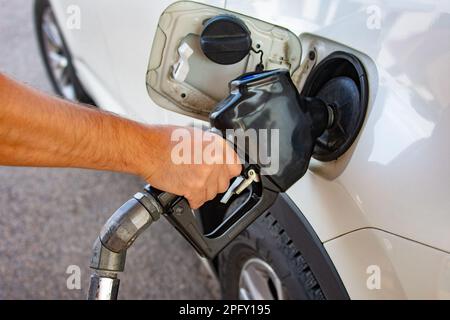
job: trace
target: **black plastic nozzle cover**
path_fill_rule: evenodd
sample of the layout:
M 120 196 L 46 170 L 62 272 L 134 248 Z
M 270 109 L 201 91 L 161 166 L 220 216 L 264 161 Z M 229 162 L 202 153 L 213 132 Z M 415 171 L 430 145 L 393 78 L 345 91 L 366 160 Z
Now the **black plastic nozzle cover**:
M 329 109 L 321 99 L 304 97 L 300 95 L 291 78 L 288 70 L 278 69 L 276 70 L 246 74 L 230 82 L 230 95 L 220 103 L 210 115 L 211 126 L 225 133 L 227 129 L 255 130 L 258 137 L 258 149 L 266 149 L 270 155 L 270 172 L 266 172 L 268 177 L 277 187 L 279 192 L 284 192 L 304 175 L 309 165 L 317 139 L 327 129 L 330 120 Z M 258 154 L 252 159 L 264 175 L 267 159 L 261 160 Z M 267 130 L 268 135 L 277 133 L 279 141 L 268 139 L 259 139 L 260 130 Z M 238 143 L 237 148 L 242 148 L 247 156 L 250 152 L 248 143 L 241 147 Z

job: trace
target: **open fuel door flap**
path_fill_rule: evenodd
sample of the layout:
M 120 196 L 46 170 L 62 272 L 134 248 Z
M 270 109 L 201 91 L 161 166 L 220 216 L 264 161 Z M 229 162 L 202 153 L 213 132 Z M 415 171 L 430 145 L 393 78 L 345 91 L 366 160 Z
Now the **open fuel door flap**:
M 299 38 L 287 29 L 220 8 L 188 1 L 173 3 L 161 14 L 154 40 L 148 67 L 146 82 L 150 97 L 163 108 L 203 120 L 207 120 L 211 111 L 218 103 L 229 95 L 228 83 L 242 74 L 249 72 L 284 68 L 288 70 L 291 74 L 299 68 L 302 52 Z

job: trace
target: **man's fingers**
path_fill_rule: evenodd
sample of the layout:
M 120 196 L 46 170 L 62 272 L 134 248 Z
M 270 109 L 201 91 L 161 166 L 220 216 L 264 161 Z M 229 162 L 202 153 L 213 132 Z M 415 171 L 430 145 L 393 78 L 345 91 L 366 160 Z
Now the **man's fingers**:
M 226 177 L 221 176 L 219 181 L 218 182 L 218 193 L 223 193 L 227 191 L 229 187 L 230 183 L 230 180 Z
M 212 188 L 208 188 L 207 193 L 206 200 L 208 201 L 213 200 L 216 196 L 218 192 L 216 187 Z
M 204 202 L 204 200 L 192 199 L 188 199 L 189 205 L 191 209 L 197 209 L 201 207 Z
M 208 197 L 209 197 L 208 190 L 205 188 L 201 189 L 197 189 L 193 190 L 187 195 L 185 195 L 185 197 L 188 201 L 191 208 L 193 209 L 197 209 L 202 206 L 205 202 L 209 200 Z
M 228 165 L 228 171 L 230 175 L 230 178 L 232 178 L 240 175 L 242 171 L 242 165 L 238 164 L 234 164 L 232 165 Z

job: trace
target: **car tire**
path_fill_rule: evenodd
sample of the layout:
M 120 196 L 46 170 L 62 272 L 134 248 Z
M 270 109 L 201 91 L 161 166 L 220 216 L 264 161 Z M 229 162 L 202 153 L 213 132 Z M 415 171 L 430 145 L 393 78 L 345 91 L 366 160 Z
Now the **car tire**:
M 285 300 L 289 299 L 312 300 L 319 300 L 326 299 L 312 271 L 299 250 L 294 246 L 293 242 L 283 228 L 271 213 L 266 213 L 251 225 L 223 250 L 218 259 L 218 267 L 223 299 L 260 300 L 264 299 Z
M 76 71 L 72 61 L 72 56 L 56 20 L 49 0 L 35 0 L 34 7 L 34 22 L 40 53 L 50 80 L 55 91 L 60 96 L 68 100 L 76 101 L 95 106 L 94 102 L 85 90 L 76 74 Z

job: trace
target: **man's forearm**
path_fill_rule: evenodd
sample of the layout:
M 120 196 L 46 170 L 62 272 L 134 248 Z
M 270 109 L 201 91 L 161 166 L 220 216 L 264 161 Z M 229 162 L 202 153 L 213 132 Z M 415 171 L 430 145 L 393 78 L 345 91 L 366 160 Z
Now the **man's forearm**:
M 194 128 L 184 128 L 191 139 L 187 139 L 191 157 L 206 150 L 214 150 L 207 162 L 199 164 L 189 162 L 179 164 L 172 162 L 172 152 L 177 144 L 172 139 L 172 134 L 179 128 L 170 126 L 148 126 L 113 115 L 42 94 L 37 91 L 9 79 L 0 74 L 0 165 L 55 167 L 74 167 L 125 172 L 139 175 L 158 189 L 186 197 L 193 209 L 198 208 L 206 201 L 214 198 L 216 194 L 226 191 L 231 178 L 239 175 L 242 169 L 239 160 L 232 147 L 220 136 Z M 232 163 L 228 163 L 228 154 L 234 155 Z
M 157 136 L 157 130 L 151 135 L 152 128 L 107 113 L 94 110 L 42 94 L 37 91 L 11 80 L 0 74 L 0 165 L 26 166 L 63 167 L 77 167 L 127 172 L 137 174 L 143 174 L 139 159 L 142 155 L 141 149 L 145 147 L 146 152 L 158 152 L 148 147 Z M 146 171 L 151 171 L 151 163 L 147 163 Z M 148 154 L 149 160 L 153 156 Z

